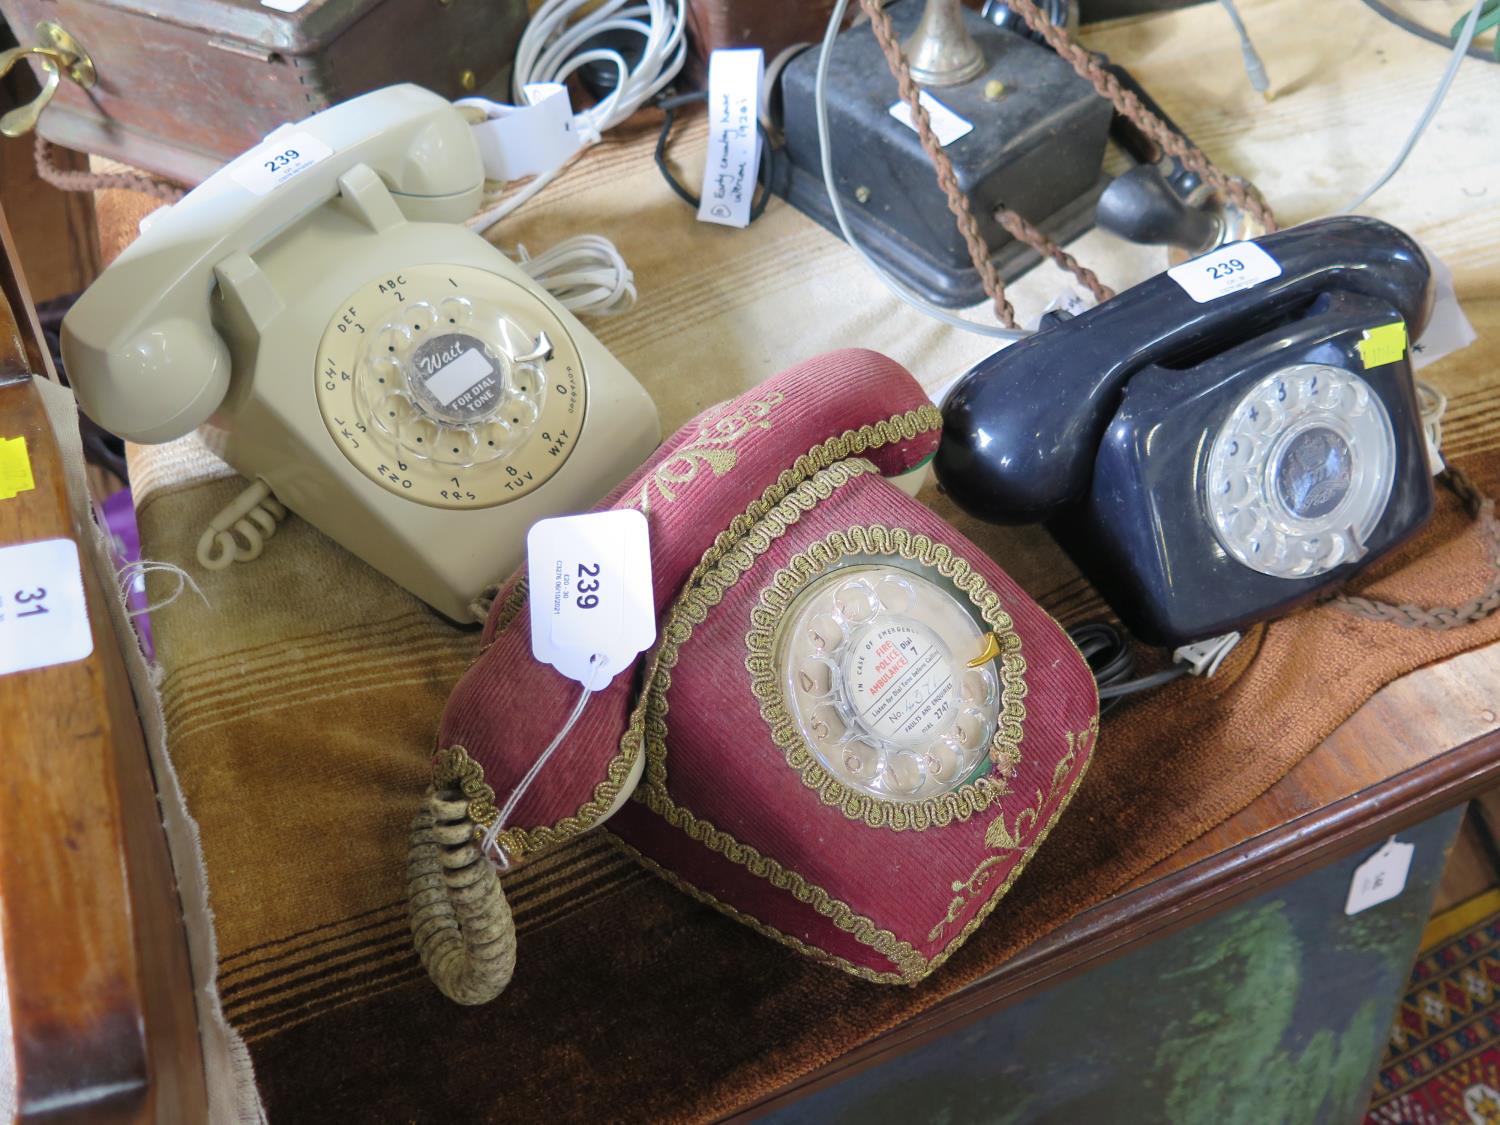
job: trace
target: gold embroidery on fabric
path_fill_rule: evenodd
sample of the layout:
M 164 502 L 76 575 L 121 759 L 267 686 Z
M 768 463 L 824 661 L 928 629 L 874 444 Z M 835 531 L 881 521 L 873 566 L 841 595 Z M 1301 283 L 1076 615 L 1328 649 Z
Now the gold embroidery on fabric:
M 722 556 L 723 552 L 734 545 L 796 486 L 838 462 L 896 442 L 914 440 L 918 435 L 942 429 L 942 414 L 935 405 L 928 403 L 912 411 L 829 438 L 798 458 L 789 468 L 717 536 L 685 583 L 684 588 L 691 585 Z
M 875 469 L 867 461 L 853 460 L 833 464 L 793 490 L 778 503 L 769 503 L 771 489 L 752 508 L 762 515 L 746 527 L 739 516 L 733 526 L 743 526 L 738 543 L 722 534 L 702 560 L 665 619 L 658 641 L 648 658 L 642 695 L 635 709 L 626 738 L 643 738 L 646 752 L 645 774 L 634 798 L 699 842 L 809 904 L 856 938 L 900 966 L 900 979 L 911 984 L 933 972 L 978 928 L 1052 829 L 1076 791 L 1077 779 L 1068 789 L 1053 814 L 999 888 L 937 956 L 927 961 L 907 942 L 899 942 L 900 960 L 884 944 L 895 935 L 881 930 L 826 892 L 677 805 L 666 790 L 667 697 L 680 648 L 734 581 L 725 572 L 741 573 L 793 524 L 845 482 Z M 806 953 L 805 945 L 762 924 L 754 927 L 763 934 Z M 828 961 L 826 955 L 816 958 L 876 982 L 885 978 L 855 965 Z M 689 892 L 744 921 L 744 915 L 699 892 Z M 1097 736 L 1097 715 L 1090 724 L 1091 737 Z
M 781 501 L 803 481 L 853 455 L 901 441 L 907 441 L 942 428 L 942 413 L 930 402 L 920 407 L 824 440 L 796 460 L 716 537 L 685 583 L 686 589 L 764 514 Z M 550 826 L 508 828 L 498 835 L 498 843 L 515 860 L 591 828 L 616 802 L 641 750 L 644 710 L 638 705 L 619 744 L 620 751 L 608 764 L 606 777 L 595 786 L 592 798 L 574 813 Z M 749 413 L 733 427 L 736 439 L 772 424 L 764 416 L 785 397 L 775 391 L 757 403 L 733 412 L 729 417 Z M 506 599 L 494 636 L 514 622 L 526 604 L 527 586 L 524 577 Z M 470 808 L 478 837 L 497 817 L 491 787 L 484 787 L 490 799 Z M 463 751 L 463 758 L 472 764 L 477 782 L 483 785 L 483 769 Z M 712 426 L 705 431 L 710 439 L 715 436 Z M 866 461 L 860 471 L 874 471 Z M 441 784 L 435 770 L 434 784 Z
M 724 551 L 722 566 L 694 571 L 699 576 L 673 603 L 649 658 L 641 697 L 633 713 L 628 736 L 644 741 L 646 756 L 645 775 L 634 797 L 679 830 L 806 904 L 898 967 L 901 981 L 916 982 L 930 971 L 926 960 L 907 942 L 884 930 L 823 889 L 675 803 L 666 789 L 666 698 L 682 644 L 733 583 L 727 575 L 740 573 L 804 514 L 830 497 L 835 489 L 860 476 L 878 471 L 865 459 L 840 460 L 794 488 L 756 523 L 738 544 Z M 778 940 L 785 938 L 767 926 L 760 931 Z
M 873 921 L 857 913 L 845 903 L 832 897 L 827 891 L 708 822 L 697 817 L 653 788 L 635 795 L 654 812 L 693 839 L 746 868 L 753 874 L 811 907 L 856 940 L 880 953 L 897 966 L 905 982 L 919 981 L 930 970 L 927 962 L 908 941 L 898 939 L 891 931 L 878 928 Z
M 791 490 L 781 501 L 768 509 L 735 544 L 720 548 L 715 566 L 695 569 L 693 578 L 673 602 L 663 622 L 648 674 L 644 680 L 646 769 L 643 783 L 665 791 L 666 777 L 667 698 L 680 648 L 739 577 L 779 538 L 805 514 L 830 497 L 837 488 L 862 475 L 878 473 L 872 464 L 861 457 L 838 461 Z
M 715 477 L 722 477 L 734 468 L 739 456 L 732 446 L 755 429 L 768 430 L 773 426 L 769 416 L 773 409 L 786 400 L 782 392 L 772 392 L 761 399 L 747 403 L 711 422 L 706 422 L 695 437 L 657 465 L 643 480 L 635 504 L 643 513 L 650 513 L 652 485 L 661 499 L 667 502 L 676 501 L 674 486 L 690 483 L 696 477 L 701 467 L 706 465 Z
M 990 905 L 997 901 L 1040 844 L 1070 799 L 1080 777 L 1068 788 L 1067 795 L 1043 832 L 1027 847 L 1024 842 L 1027 833 L 1036 823 L 1043 810 L 1063 791 L 1078 755 L 1090 751 L 1097 737 L 1100 722 L 1096 714 L 1083 732 L 1066 732 L 1067 751 L 1057 764 L 1046 796 L 1037 788 L 1034 803 L 1018 812 L 1009 829 L 1005 824 L 1003 811 L 992 821 L 985 835 L 985 843 L 993 852 L 1008 853 L 1025 849 L 1025 854 L 1016 862 L 1006 883 L 992 899 Z M 1013 858 L 1008 854 L 997 854 L 984 858 L 966 880 L 953 882 L 951 889 L 955 894 L 944 918 L 928 933 L 928 940 L 935 940 L 945 927 L 953 922 L 988 883 L 994 868 Z M 956 940 L 962 941 L 986 914 L 987 910 L 972 920 Z
M 609 837 L 618 849 L 679 891 L 745 925 L 761 935 L 788 946 L 806 957 L 871 982 L 889 984 L 914 983 L 911 979 L 897 972 L 879 972 L 853 963 L 782 932 L 695 887 L 607 830 L 602 830 L 602 834 Z
M 523 576 L 517 580 L 510 593 L 506 596 L 497 619 L 494 636 L 497 636 L 512 624 L 527 601 L 529 582 L 527 577 Z
M 929 537 L 880 524 L 838 530 L 793 556 L 768 582 L 751 614 L 752 626 L 746 637 L 751 687 L 773 739 L 791 765 L 827 806 L 837 806 L 847 818 L 878 828 L 922 830 L 966 820 L 1009 792 L 1005 780 L 1020 763 L 1027 689 L 1020 637 L 998 596 L 968 562 Z M 999 640 L 1002 707 L 989 751 L 997 776 L 986 774 L 950 792 L 913 802 L 884 800 L 847 787 L 824 767 L 799 731 L 789 711 L 775 671 L 773 640 L 777 628 L 803 588 L 843 558 L 851 554 L 899 556 L 935 570 L 966 596 Z M 732 585 L 743 575 L 743 570 L 730 576 L 725 586 Z

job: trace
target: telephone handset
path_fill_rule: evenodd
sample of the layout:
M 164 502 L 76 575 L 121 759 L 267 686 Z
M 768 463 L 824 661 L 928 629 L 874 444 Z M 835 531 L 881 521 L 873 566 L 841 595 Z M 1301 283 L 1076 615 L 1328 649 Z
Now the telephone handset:
M 1372 219 L 1343 216 L 1219 248 L 1143 283 L 1075 318 L 1045 317 L 1043 330 L 985 360 L 961 380 L 944 403 L 944 434 L 933 468 L 944 488 L 968 513 L 995 522 L 1045 521 L 1133 631 L 1146 640 L 1175 643 L 1204 639 L 1285 610 L 1342 581 L 1419 530 L 1431 512 L 1434 494 L 1406 343 L 1423 329 L 1431 309 L 1430 268 L 1417 243 L 1396 229 Z
M 660 436 L 654 407 L 642 388 L 576 319 L 492 245 L 463 226 L 483 191 L 483 168 L 469 126 L 458 109 L 430 91 L 403 84 L 376 91 L 279 130 L 149 222 L 140 237 L 85 293 L 63 322 L 63 359 L 84 411 L 106 428 L 141 443 L 167 442 L 207 422 L 210 442 L 242 475 L 265 482 L 279 500 L 450 618 L 467 619 L 469 601 L 520 561 L 526 529 L 540 517 L 590 506 L 646 457 Z

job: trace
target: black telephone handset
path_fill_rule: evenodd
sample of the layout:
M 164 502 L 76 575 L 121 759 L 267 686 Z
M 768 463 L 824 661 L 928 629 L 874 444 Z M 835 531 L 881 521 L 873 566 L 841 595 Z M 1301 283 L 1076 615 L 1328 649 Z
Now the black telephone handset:
M 1044 521 L 1137 635 L 1150 642 L 1179 643 L 1214 636 L 1286 610 L 1343 580 L 1420 529 L 1433 508 L 1432 482 L 1406 344 L 1424 328 L 1431 306 L 1430 267 L 1416 242 L 1376 219 L 1341 216 L 1217 249 L 1143 283 L 1072 319 L 1049 314 L 1041 331 L 980 363 L 959 382 L 944 403 L 944 436 L 933 467 L 946 492 L 971 515 L 994 522 Z

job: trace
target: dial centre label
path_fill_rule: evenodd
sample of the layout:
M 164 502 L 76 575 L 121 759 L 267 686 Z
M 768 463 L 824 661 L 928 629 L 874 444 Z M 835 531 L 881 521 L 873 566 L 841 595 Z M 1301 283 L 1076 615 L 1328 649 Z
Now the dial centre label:
M 418 347 L 412 358 L 419 387 L 447 412 L 463 420 L 481 418 L 494 408 L 501 394 L 501 369 L 480 340 L 468 334 L 448 333 L 428 340 Z
M 929 741 L 952 717 L 955 701 L 954 683 L 945 646 L 930 628 L 912 619 L 897 619 L 869 627 L 854 638 L 844 671 L 851 706 L 873 733 L 893 743 L 913 745 Z

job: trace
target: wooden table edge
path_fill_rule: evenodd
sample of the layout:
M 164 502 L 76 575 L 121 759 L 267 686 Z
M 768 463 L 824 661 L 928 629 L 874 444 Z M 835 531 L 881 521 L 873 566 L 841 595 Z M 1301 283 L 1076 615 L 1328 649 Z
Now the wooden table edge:
M 1253 896 L 1289 882 L 1310 867 L 1344 858 L 1489 789 L 1500 776 L 1500 730 L 1493 730 L 1362 790 L 1198 861 L 1165 878 L 1129 890 L 1088 909 L 939 1004 L 725 1118 L 729 1121 L 750 1121 L 1019 1002 L 1046 987 L 1110 961 Z

